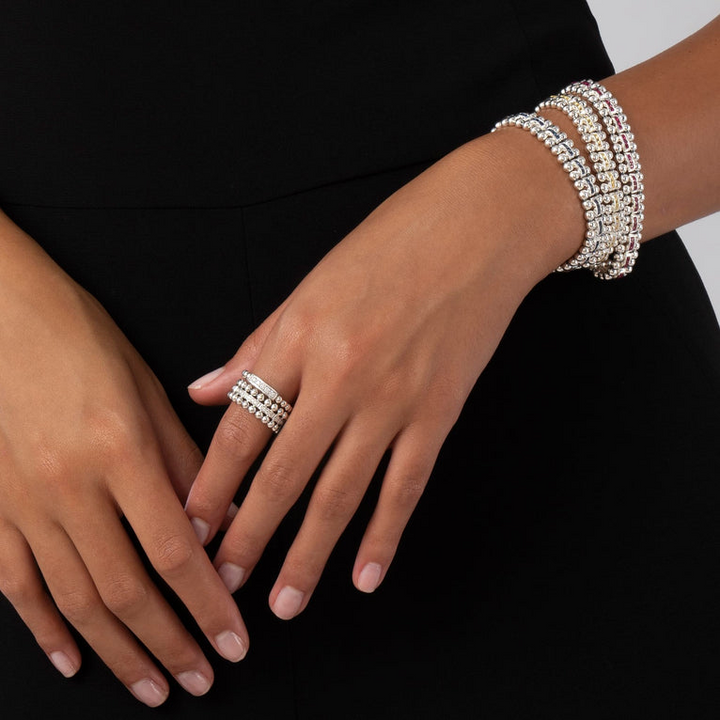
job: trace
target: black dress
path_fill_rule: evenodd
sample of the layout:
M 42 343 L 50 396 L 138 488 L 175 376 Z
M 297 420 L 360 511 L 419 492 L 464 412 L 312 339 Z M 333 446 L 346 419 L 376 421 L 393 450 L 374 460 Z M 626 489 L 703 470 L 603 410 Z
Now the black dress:
M 164 707 L 152 711 L 136 702 L 83 643 L 84 666 L 76 678 L 66 681 L 52 668 L 8 603 L 1 600 L 0 706 L 3 718 L 243 717 L 247 720 L 322 719 L 714 718 L 718 705 L 720 498 L 720 332 L 704 289 L 678 237 L 672 232 L 645 245 L 631 277 L 604 284 L 585 272 L 549 276 L 525 300 L 450 437 L 386 580 L 374 596 L 361 595 L 350 584 L 353 557 L 374 501 L 372 491 L 337 548 L 307 611 L 291 622 L 278 621 L 267 608 L 267 595 L 303 510 L 292 511 L 238 599 L 249 628 L 253 649 L 239 666 L 224 662 L 203 642 L 216 670 L 215 686 L 205 698 L 194 699 L 175 685 Z M 602 79 L 613 71 L 585 1 L 382 0 L 282 2 L 0 2 L 0 206 L 104 305 L 162 381 L 181 418 L 203 448 L 208 444 L 222 411 L 197 407 L 186 397 L 186 383 L 224 362 L 315 263 L 383 199 L 453 148 L 489 130 L 497 119 L 533 105 L 574 79 Z

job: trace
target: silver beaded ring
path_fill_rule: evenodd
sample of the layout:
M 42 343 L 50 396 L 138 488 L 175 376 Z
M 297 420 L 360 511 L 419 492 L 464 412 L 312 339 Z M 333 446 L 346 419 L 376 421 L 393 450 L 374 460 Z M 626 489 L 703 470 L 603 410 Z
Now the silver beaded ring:
M 292 405 L 285 400 L 277 391 L 258 376 L 244 369 L 242 376 L 228 393 L 229 399 L 242 407 L 258 419 L 277 435 L 292 411 Z

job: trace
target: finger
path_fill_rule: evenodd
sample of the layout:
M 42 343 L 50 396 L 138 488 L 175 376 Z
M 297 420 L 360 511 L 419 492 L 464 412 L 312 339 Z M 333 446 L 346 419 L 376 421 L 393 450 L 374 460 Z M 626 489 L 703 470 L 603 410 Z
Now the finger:
M 233 402 L 226 411 L 215 433 L 203 465 L 190 492 L 185 508 L 203 544 L 209 541 L 217 531 L 241 482 L 271 437 L 271 431 L 245 408 Z M 299 374 L 292 375 L 268 364 L 262 366 L 261 377 L 275 389 L 282 388 L 282 395 L 289 393 L 293 398 L 297 394 L 299 383 Z M 288 432 L 289 420 L 283 428 L 284 434 Z M 298 412 L 295 407 L 293 416 Z M 274 356 L 278 360 L 279 354 Z
M 197 445 L 190 436 L 178 417 L 157 377 L 150 371 L 144 367 L 135 374 L 140 394 L 145 400 L 145 407 L 158 442 L 165 466 L 172 484 L 182 503 L 186 502 L 189 491 L 202 464 L 204 458 Z
M 168 696 L 169 688 L 165 678 L 128 630 L 105 606 L 84 564 L 70 540 L 61 528 L 55 526 L 52 532 L 26 534 L 28 540 L 49 590 L 62 615 L 75 627 L 115 675 L 138 700 L 153 708 L 162 704 Z
M 266 545 L 287 512 L 297 500 L 343 426 L 345 415 L 327 399 L 320 406 L 316 399 L 310 399 L 305 405 L 302 393 L 291 415 L 269 451 L 256 475 L 235 519 L 227 532 L 214 561 L 220 575 L 232 592 L 242 584 L 259 559 Z
M 213 538 L 231 508 L 232 501 L 242 480 L 271 437 L 271 431 L 245 410 L 233 402 L 226 411 L 215 433 L 204 462 L 198 473 L 189 493 L 185 508 L 200 542 L 204 545 Z
M 189 492 L 203 462 L 203 455 L 182 424 L 159 381 L 149 370 L 140 374 L 138 385 L 140 392 L 146 399 L 146 410 L 159 444 L 165 467 L 178 497 L 184 505 L 187 501 Z M 226 530 L 237 512 L 237 506 L 231 502 L 220 529 Z
M 373 592 L 382 582 L 393 559 L 403 532 L 427 484 L 446 433 L 438 433 L 437 429 L 428 429 L 417 426 L 410 426 L 403 431 L 393 443 L 391 459 L 383 481 L 377 505 L 362 539 L 353 570 L 353 582 L 358 589 L 364 592 Z
M 15 528 L 0 521 L 0 591 L 11 603 L 57 670 L 66 677 L 72 677 L 79 669 L 81 662 L 81 656 L 76 644 L 56 607 L 45 590 L 30 548 L 20 532 Z
M 245 656 L 249 643 L 246 629 L 236 604 L 213 567 L 166 478 L 160 458 L 151 452 L 144 457 L 128 457 L 120 483 L 111 477 L 109 483 L 117 502 L 138 538 L 148 558 L 155 569 L 183 602 L 218 653 L 227 659 L 236 662 Z
M 393 432 L 390 427 L 382 427 L 374 413 L 370 422 L 355 419 L 345 427 L 315 487 L 300 530 L 289 551 L 269 598 L 272 611 L 282 619 L 290 619 L 304 610 L 318 582 L 332 550 L 359 505 L 386 450 L 392 440 Z
M 167 669 L 187 691 L 194 695 L 203 695 L 209 690 L 213 680 L 213 671 L 197 643 L 193 639 L 150 579 L 117 516 L 109 506 L 80 522 L 71 517 L 64 526 L 85 564 L 103 602 L 113 615 L 119 619 Z
M 243 370 L 254 366 L 269 335 L 286 306 L 287 299 L 250 334 L 232 358 L 222 367 L 212 371 L 192 382 L 188 387 L 188 391 L 192 399 L 200 405 L 214 405 L 228 403 L 227 393 L 240 376 Z

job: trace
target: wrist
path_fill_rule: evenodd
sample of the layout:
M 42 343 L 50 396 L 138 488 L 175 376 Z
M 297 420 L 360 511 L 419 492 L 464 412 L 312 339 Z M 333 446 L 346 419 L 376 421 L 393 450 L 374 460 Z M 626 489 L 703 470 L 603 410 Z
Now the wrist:
M 575 253 L 582 243 L 585 230 L 584 212 L 576 190 L 568 175 L 547 148 L 529 133 L 516 128 L 506 128 L 500 132 L 484 135 L 465 144 L 459 151 L 467 154 L 469 163 L 483 170 L 484 184 L 489 185 L 499 237 L 506 245 L 509 261 L 513 264 L 518 281 L 527 284 L 529 289 Z M 552 118 L 578 145 L 580 141 L 566 117 L 556 118 L 561 112 L 554 112 Z M 481 201 L 487 207 L 488 198 L 484 196 Z

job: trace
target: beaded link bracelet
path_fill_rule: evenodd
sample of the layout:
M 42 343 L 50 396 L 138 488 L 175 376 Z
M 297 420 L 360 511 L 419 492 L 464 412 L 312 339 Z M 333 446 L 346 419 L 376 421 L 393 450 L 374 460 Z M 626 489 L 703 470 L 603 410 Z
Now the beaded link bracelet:
M 627 223 L 627 231 L 616 250 L 608 271 L 610 278 L 623 277 L 631 272 L 638 255 L 644 218 L 644 184 L 636 144 L 626 117 L 617 101 L 608 90 L 598 83 L 590 80 L 584 80 L 570 85 L 562 92 L 572 93 L 587 100 L 600 116 L 610 137 L 618 168 L 624 201 L 624 213 Z
M 575 255 L 557 268 L 557 272 L 588 268 L 600 279 L 614 279 L 628 275 L 632 270 L 638 255 L 644 216 L 644 187 L 636 145 L 626 117 L 616 99 L 601 85 L 588 79 L 573 84 L 539 104 L 533 113 L 519 113 L 497 123 L 493 131 L 505 126 L 521 127 L 540 137 L 551 150 L 557 145 L 559 136 L 572 147 L 572 141 L 556 126 L 538 114 L 544 108 L 556 108 L 568 115 L 578 130 L 592 165 L 591 171 L 585 158 L 576 151 L 571 168 L 565 160 L 563 165 L 573 179 L 583 207 L 587 224 L 584 242 Z M 576 178 L 571 171 L 580 166 L 586 171 Z
M 593 267 L 604 260 L 610 252 L 601 224 L 596 221 L 595 213 L 599 211 L 600 192 L 596 179 L 587 165 L 586 161 L 574 144 L 560 128 L 545 118 L 534 113 L 522 112 L 508 117 L 497 123 L 492 132 L 504 127 L 513 126 L 527 130 L 551 150 L 570 177 L 577 191 L 581 202 L 586 211 L 586 230 L 584 243 L 571 261 L 572 267 Z
M 602 237 L 601 246 L 603 252 L 592 258 L 595 262 L 591 265 L 584 261 L 588 257 L 578 253 L 560 267 L 559 271 L 567 271 L 589 266 L 596 274 L 603 274 L 608 271 L 607 260 L 625 230 L 622 191 L 618 183 L 618 174 L 615 161 L 608 142 L 606 133 L 598 117 L 583 99 L 573 95 L 560 94 L 552 96 L 537 106 L 536 113 L 547 107 L 558 109 L 569 116 L 582 138 L 592 162 L 596 180 L 600 188 L 600 194 L 594 198 L 592 206 L 584 205 L 588 222 Z

